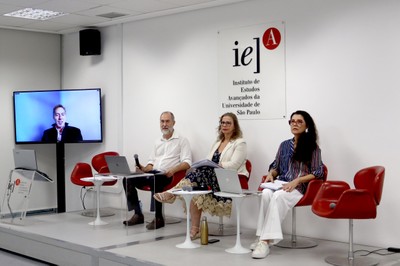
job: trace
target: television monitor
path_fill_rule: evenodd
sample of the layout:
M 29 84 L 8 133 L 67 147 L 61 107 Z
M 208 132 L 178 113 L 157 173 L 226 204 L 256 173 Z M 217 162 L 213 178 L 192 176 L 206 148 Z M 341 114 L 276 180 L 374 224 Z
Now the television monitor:
M 13 91 L 15 143 L 20 144 L 51 143 L 63 142 L 64 143 L 85 143 L 102 142 L 103 138 L 102 133 L 102 119 L 101 88 L 95 88 L 91 89 L 76 89 L 54 90 L 22 91 Z

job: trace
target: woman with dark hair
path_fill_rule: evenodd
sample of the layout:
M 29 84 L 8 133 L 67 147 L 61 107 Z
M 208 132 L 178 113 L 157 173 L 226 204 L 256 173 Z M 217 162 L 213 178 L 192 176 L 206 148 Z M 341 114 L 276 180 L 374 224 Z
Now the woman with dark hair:
M 238 120 L 235 114 L 231 113 L 225 113 L 219 118 L 218 135 L 217 140 L 213 145 L 207 158 L 217 164 L 226 169 L 236 170 L 239 174 L 249 176 L 245 166 L 247 155 L 247 146 L 245 141 L 242 137 L 242 132 L 240 128 Z M 226 216 L 230 217 L 232 205 L 231 199 L 217 196 L 213 194 L 207 194 L 193 197 L 190 208 L 191 218 L 191 229 L 190 234 L 192 239 L 199 238 L 200 234 L 199 227 L 202 210 L 211 214 L 211 215 Z M 220 191 L 214 168 L 207 166 L 201 166 L 188 173 L 185 178 L 180 181 L 173 189 L 187 186 L 208 188 L 215 192 Z M 169 191 L 153 195 L 158 202 L 173 203 L 176 196 Z
M 274 191 L 267 188 L 262 191 L 262 196 L 256 234 L 258 236 L 255 243 L 251 244 L 252 254 L 252 258 L 265 258 L 269 253 L 269 246 L 276 244 L 283 238 L 282 234 L 281 223 L 287 214 L 297 203 L 301 199 L 307 188 L 308 182 L 315 178 L 323 178 L 323 165 L 321 157 L 321 151 L 317 143 L 318 136 L 315 124 L 311 116 L 306 111 L 296 111 L 291 116 L 289 122 L 291 132 L 294 137 L 281 143 L 274 161 L 269 167 L 269 171 L 267 176 L 265 182 L 273 182 L 277 179 L 288 182 L 283 185 L 281 190 Z

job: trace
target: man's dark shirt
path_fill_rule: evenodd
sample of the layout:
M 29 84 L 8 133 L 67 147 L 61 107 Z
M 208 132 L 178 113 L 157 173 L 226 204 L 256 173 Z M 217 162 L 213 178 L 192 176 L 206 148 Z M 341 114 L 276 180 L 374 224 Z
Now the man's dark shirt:
M 68 143 L 73 143 L 80 142 L 83 140 L 81 132 L 79 128 L 73 127 L 68 125 L 68 123 L 65 123 L 65 126 L 62 132 L 61 142 Z M 51 128 L 48 129 L 43 132 L 42 141 L 41 139 L 42 142 L 55 143 L 57 142 L 57 137 L 58 133 L 56 128 L 56 124 L 53 124 Z

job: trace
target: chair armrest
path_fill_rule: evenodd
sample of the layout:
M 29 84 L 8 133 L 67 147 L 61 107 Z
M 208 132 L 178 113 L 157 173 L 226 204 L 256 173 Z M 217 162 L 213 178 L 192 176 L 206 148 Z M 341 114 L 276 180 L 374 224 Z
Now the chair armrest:
M 165 191 L 170 189 L 176 186 L 186 175 L 186 170 L 182 170 L 177 172 L 171 177 L 172 179 L 171 183 L 166 186 L 163 190 Z
M 261 179 L 260 186 L 259 184 L 258 191 L 262 191 L 263 189 L 261 186 L 261 184 L 265 182 L 267 175 L 263 175 Z
M 238 175 L 242 190 L 243 189 L 249 189 L 248 182 L 248 177 L 244 175 L 238 174 L 240 175 Z
M 297 202 L 296 206 L 308 206 L 312 204 L 320 188 L 324 181 L 319 179 L 313 179 L 308 183 L 306 192 L 305 193 L 298 203 Z
M 330 200 L 337 201 L 343 193 L 345 191 L 350 189 L 350 188 L 349 184 L 343 181 L 325 181 L 321 186 L 315 198 L 315 200 L 327 199 Z
M 98 169 L 98 173 L 109 173 L 110 172 L 108 166 L 103 166 Z
M 332 214 L 333 218 L 342 218 L 365 219 L 376 218 L 376 212 L 377 206 L 375 201 L 368 190 L 364 189 L 351 189 L 344 192 L 337 202 L 337 203 Z
M 312 206 L 312 211 L 317 215 L 323 217 L 329 217 L 334 210 L 330 207 L 333 203 L 335 206 L 339 198 L 340 198 L 344 191 L 349 190 L 350 188 L 349 184 L 343 181 L 325 181 L 321 186 L 313 201 Z

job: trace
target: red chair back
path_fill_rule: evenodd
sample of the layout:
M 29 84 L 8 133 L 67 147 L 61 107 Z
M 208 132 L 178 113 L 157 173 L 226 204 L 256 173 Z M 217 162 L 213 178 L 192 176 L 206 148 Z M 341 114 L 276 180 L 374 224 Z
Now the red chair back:
M 182 171 L 177 172 L 173 175 L 171 183 L 164 188 L 164 191 L 168 190 L 176 186 L 186 175 L 186 170 L 182 170 Z
M 312 205 L 313 202 L 315 197 L 319 190 L 322 184 L 327 180 L 328 170 L 325 164 L 323 166 L 324 173 L 322 179 L 314 179 L 309 182 L 305 193 L 298 203 L 297 202 L 296 206 L 308 206 Z
M 385 168 L 381 166 L 374 166 L 366 168 L 360 170 L 355 174 L 354 181 L 354 185 L 356 189 L 364 189 L 368 190 L 372 197 L 375 199 L 376 205 L 380 204 L 383 188 L 385 172 Z
M 86 177 L 92 177 L 93 175 L 91 166 L 88 163 L 78 162 L 75 166 L 71 174 L 71 176 L 70 178 L 72 183 L 76 185 L 83 186 L 93 186 L 95 185 L 91 182 L 86 182 L 81 180 L 81 178 Z
M 108 173 L 109 171 L 106 160 L 105 161 L 105 156 L 117 156 L 120 154 L 117 152 L 110 151 L 108 152 L 104 152 L 96 155 L 92 158 L 91 163 L 94 169 L 99 173 Z
M 96 155 L 92 158 L 91 163 L 94 169 L 99 173 L 108 173 L 110 172 L 106 161 L 105 158 L 105 156 L 118 156 L 119 154 L 118 152 L 110 151 L 106 152 L 104 152 Z M 103 183 L 102 186 L 111 186 L 115 184 L 116 184 L 117 180 L 113 181 L 108 181 Z
M 242 189 L 249 189 L 248 182 L 249 181 L 252 169 L 252 165 L 250 161 L 248 160 L 246 160 L 246 170 L 248 171 L 249 175 L 248 177 L 244 175 L 238 175 L 239 177 L 239 179 Z

